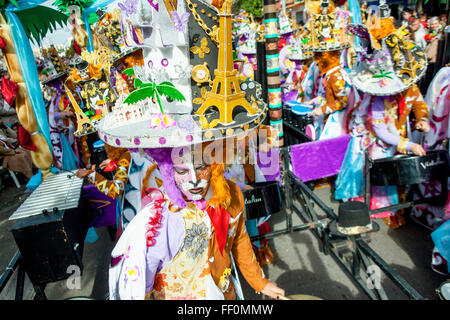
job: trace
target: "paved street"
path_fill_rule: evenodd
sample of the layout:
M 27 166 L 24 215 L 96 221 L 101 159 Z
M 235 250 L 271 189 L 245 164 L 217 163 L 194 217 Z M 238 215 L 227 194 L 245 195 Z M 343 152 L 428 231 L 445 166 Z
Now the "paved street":
M 273 263 L 263 267 L 264 273 L 286 291 L 287 295 L 300 294 L 312 295 L 325 299 L 344 300 L 369 299 L 349 278 L 330 255 L 325 255 L 319 251 L 319 243 L 309 230 L 280 236 L 268 242 L 276 258 Z M 391 231 L 380 219 L 378 222 L 382 230 L 372 235 L 370 247 L 377 253 L 424 297 L 433 300 L 438 299 L 435 290 L 446 278 L 431 271 L 431 251 L 433 247 L 429 231 L 415 223 L 407 216 L 407 224 L 399 229 Z M 108 290 L 107 286 L 109 255 L 114 245 L 105 227 L 96 230 L 100 238 L 94 243 L 86 243 L 83 258 L 84 267 L 80 289 L 69 290 L 65 280 L 49 284 L 45 291 L 48 299 L 58 300 L 81 296 L 89 296 L 95 299 L 104 299 Z M 22 194 L 25 188 L 17 189 L 14 185 L 0 191 L 1 206 L 0 211 L 0 239 L 2 246 L 0 253 L 0 273 L 4 270 L 17 249 L 15 242 L 9 230 L 13 223 L 7 219 L 27 196 Z M 382 274 L 382 284 L 389 298 L 395 300 L 407 299 L 404 293 Z M 337 212 L 337 203 L 330 200 L 330 189 L 325 188 L 314 191 L 323 201 Z M 284 214 L 276 214 L 269 220 L 273 231 L 285 228 Z M 241 275 L 241 280 L 245 298 L 249 300 L 257 300 L 265 298 L 256 294 L 245 282 Z M 299 218 L 294 216 L 293 222 L 295 226 L 301 223 Z

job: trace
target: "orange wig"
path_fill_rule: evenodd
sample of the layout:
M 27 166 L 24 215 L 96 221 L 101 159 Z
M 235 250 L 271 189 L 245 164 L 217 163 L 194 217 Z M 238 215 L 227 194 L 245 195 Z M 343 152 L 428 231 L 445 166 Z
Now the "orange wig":
M 322 75 L 326 73 L 330 70 L 340 65 L 340 51 L 330 51 L 326 52 L 315 52 L 314 55 L 314 59 L 317 64 Z
M 115 161 L 119 159 L 122 155 L 124 153 L 128 151 L 128 149 L 124 148 L 119 148 L 111 146 L 105 143 L 105 149 L 108 155 L 108 159 L 112 160 L 110 161 Z
M 222 154 L 224 158 L 220 163 L 215 163 L 211 164 L 211 178 L 210 182 L 213 193 L 212 199 L 208 200 L 208 205 L 212 206 L 216 208 L 220 206 L 225 209 L 227 209 L 231 202 L 231 199 L 229 186 L 224 176 L 225 169 L 226 149 L 226 145 L 225 140 L 223 140 L 222 149 Z M 202 150 L 205 151 L 205 148 L 212 142 L 205 142 L 202 146 Z M 212 154 L 213 158 L 215 154 L 213 150 Z

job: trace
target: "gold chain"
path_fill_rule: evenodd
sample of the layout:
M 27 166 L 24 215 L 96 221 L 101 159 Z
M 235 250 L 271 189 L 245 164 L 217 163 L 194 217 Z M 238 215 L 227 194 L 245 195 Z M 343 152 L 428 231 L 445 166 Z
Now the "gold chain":
M 218 32 L 219 28 L 217 26 L 213 26 L 213 28 L 212 29 L 208 27 L 197 12 L 195 8 L 193 3 L 189 0 L 186 0 L 188 7 L 190 10 L 194 18 L 197 22 L 199 25 L 205 32 L 216 45 L 219 45 L 218 36 Z

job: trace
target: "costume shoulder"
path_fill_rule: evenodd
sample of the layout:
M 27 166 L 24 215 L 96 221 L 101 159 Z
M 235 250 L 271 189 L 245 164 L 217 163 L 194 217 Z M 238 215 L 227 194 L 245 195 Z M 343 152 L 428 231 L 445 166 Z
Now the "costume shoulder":
M 229 214 L 233 217 L 237 216 L 237 215 L 243 211 L 244 207 L 244 200 L 243 195 L 241 190 L 237 184 L 229 180 L 226 180 L 229 186 L 230 192 L 231 201 L 230 205 L 227 210 Z

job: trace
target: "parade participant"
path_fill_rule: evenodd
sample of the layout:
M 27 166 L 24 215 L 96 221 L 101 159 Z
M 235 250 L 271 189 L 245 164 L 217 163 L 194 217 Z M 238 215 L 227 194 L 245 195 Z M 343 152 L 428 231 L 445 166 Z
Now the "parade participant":
M 424 135 L 424 147 L 428 151 L 448 149 L 448 140 L 450 136 L 449 127 L 449 119 L 450 105 L 448 102 L 450 78 L 450 67 L 443 67 L 436 75 L 430 84 L 425 99 L 430 117 L 430 125 L 431 129 Z M 414 205 L 411 211 L 411 217 L 415 222 L 429 230 L 434 231 L 444 222 L 450 220 L 450 192 L 447 192 L 447 203 L 434 203 L 425 201 Z M 425 199 L 430 197 L 443 196 L 442 192 L 447 189 L 442 188 L 441 182 L 432 180 L 419 184 L 420 193 Z M 433 251 L 432 270 L 442 273 L 443 268 L 447 274 L 447 263 L 435 248 Z
M 107 172 L 115 170 L 114 176 L 112 180 L 109 180 L 100 173 L 95 170 L 95 166 L 90 169 L 86 169 L 82 168 L 77 170 L 76 175 L 79 178 L 88 178 L 89 183 L 94 184 L 97 189 L 112 199 L 117 199 L 123 195 L 128 181 L 128 175 L 131 158 L 130 152 L 125 148 L 116 148 L 105 144 L 105 148 L 109 159 L 104 160 L 99 166 L 99 168 Z M 119 237 L 123 230 L 122 223 L 122 219 L 119 217 L 119 224 L 117 227 L 118 235 Z
M 135 119 L 117 118 L 122 109 L 117 107 L 102 118 L 99 127 L 99 135 L 104 142 L 117 147 L 140 148 L 155 161 L 161 174 L 163 190 L 155 188 L 146 188 L 141 210 L 132 220 L 113 249 L 109 279 L 111 299 L 233 299 L 237 296 L 233 280 L 233 260 L 253 288 L 273 298 L 284 296 L 284 291 L 264 276 L 253 252 L 249 236 L 245 229 L 245 220 L 243 196 L 237 185 L 224 179 L 223 141 L 257 129 L 267 114 L 267 107 L 261 99 L 255 83 L 242 89 L 238 82 L 237 70 L 233 70 L 233 59 L 232 48 L 224 43 L 231 43 L 231 4 L 229 0 L 218 5 L 222 13 L 219 17 L 220 29 L 228 32 L 219 32 L 218 63 L 212 85 L 213 90 L 206 93 L 204 100 L 198 110 L 192 111 L 192 101 L 186 99 L 179 89 L 181 85 L 177 82 L 156 83 L 153 75 L 144 77 L 148 69 L 132 68 L 142 82 L 153 81 L 153 86 L 137 83 L 140 88 L 127 95 L 123 107 L 133 113 L 135 109 L 142 111 L 141 118 Z M 170 112 L 160 100 L 170 97 L 174 102 Z M 169 25 L 167 32 L 189 32 L 189 29 L 177 29 Z M 158 98 L 145 105 L 141 104 L 150 94 Z M 232 83 L 233 93 L 226 89 L 225 83 Z M 210 118 L 213 104 L 218 111 Z M 159 12 L 171 9 L 160 6 Z M 179 57 L 188 61 L 189 56 Z M 176 78 L 168 75 L 171 82 Z
M 390 157 L 397 153 L 405 154 L 411 152 L 418 156 L 426 155 L 423 146 L 408 139 L 412 130 L 417 130 L 425 132 L 429 130 L 427 107 L 416 84 L 423 75 L 426 69 L 426 58 L 422 49 L 416 46 L 405 38 L 407 34 L 404 26 L 396 30 L 390 14 L 390 10 L 384 1 L 380 1 L 380 16 L 373 16 L 368 23 L 368 27 L 361 25 L 350 25 L 350 31 L 361 38 L 363 48 L 358 53 L 357 63 L 352 70 L 351 75 L 353 84 L 363 95 L 360 103 L 352 115 L 351 126 L 355 140 L 353 154 L 359 154 L 355 159 L 361 160 L 366 149 L 372 159 L 377 159 Z M 372 186 L 371 209 L 389 206 L 398 202 L 398 192 L 396 186 Z M 382 218 L 392 228 L 396 228 L 404 224 L 404 220 L 400 213 L 385 212 L 372 215 L 372 218 Z M 349 167 L 356 167 L 352 161 L 343 164 L 337 182 L 336 192 L 340 193 L 340 187 L 347 188 L 351 183 L 344 178 Z M 411 110 L 414 115 L 414 126 L 410 128 L 410 119 Z
M 243 192 L 253 189 L 252 184 L 261 182 L 274 181 L 275 173 L 271 176 L 266 176 L 259 166 L 257 160 L 258 154 L 263 153 L 267 157 L 273 146 L 275 132 L 265 125 L 261 125 L 255 134 L 247 136 L 241 139 L 236 139 L 234 143 L 236 147 L 234 151 L 232 164 L 227 165 L 225 171 L 225 178 L 237 184 Z M 246 219 L 246 228 L 250 237 L 261 235 L 270 232 L 270 227 L 267 221 L 271 215 L 255 219 Z M 269 264 L 273 262 L 274 256 L 268 244 L 268 240 L 264 239 L 253 243 L 253 248 L 259 263 L 263 265 Z
M 341 64 L 341 50 L 348 46 L 348 40 L 344 32 L 346 25 L 345 20 L 335 25 L 336 15 L 334 4 L 325 0 L 321 2 L 320 7 L 312 2 L 307 4 L 309 20 L 307 24 L 310 34 L 308 40 L 303 48 L 314 53 L 314 60 L 319 70 L 320 75 L 322 78 L 321 82 L 323 92 L 318 91 L 314 98 L 304 103 L 314 106 L 314 108 L 311 114 L 315 117 L 324 117 L 323 121 L 326 127 L 329 116 L 335 113 L 331 122 L 338 123 L 340 127 L 333 129 L 324 127 L 322 131 L 319 139 L 329 138 L 338 136 L 342 134 L 344 121 L 344 112 L 336 113 L 345 110 L 349 103 L 349 96 L 352 88 L 350 79 L 347 73 Z M 321 125 L 316 124 L 316 129 L 320 129 Z M 336 25 L 340 28 L 336 30 Z
M 55 167 L 59 169 L 68 170 L 68 171 L 78 169 L 80 166 L 80 155 L 77 138 L 74 136 L 75 128 L 74 119 L 75 115 L 71 108 L 68 100 L 62 87 L 62 84 L 59 79 L 55 79 L 47 83 L 47 87 L 52 88 L 53 96 L 50 101 L 48 108 L 48 113 L 50 133 L 54 158 Z

